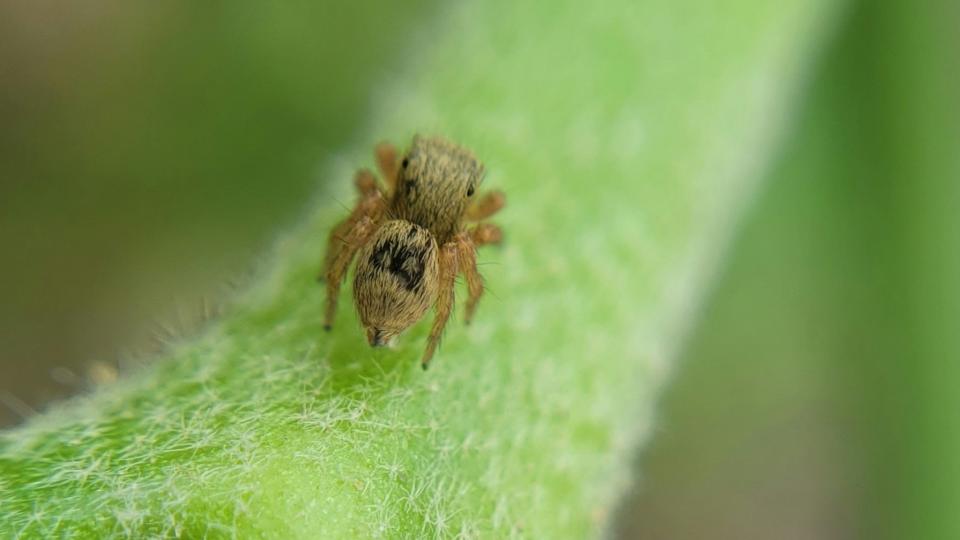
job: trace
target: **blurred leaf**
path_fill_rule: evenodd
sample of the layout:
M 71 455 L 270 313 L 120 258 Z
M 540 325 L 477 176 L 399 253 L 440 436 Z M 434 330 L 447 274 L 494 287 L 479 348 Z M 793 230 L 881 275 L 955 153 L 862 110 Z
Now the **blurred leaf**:
M 960 319 L 960 222 L 960 163 L 957 103 L 960 92 L 955 56 L 960 40 L 955 30 L 960 14 L 943 3 L 861 2 L 850 12 L 800 115 L 799 128 L 772 177 L 772 186 L 748 224 L 698 335 L 690 345 L 688 364 L 666 400 L 659 434 L 642 466 L 648 480 L 629 513 L 624 532 L 640 538 L 959 538 L 960 525 L 955 509 L 960 497 L 960 405 L 955 387 L 960 375 L 957 323 Z M 694 521 L 688 515 L 690 506 L 701 509 Z
M 272 264 L 206 335 L 177 347 L 152 369 L 36 419 L 0 438 L 0 512 L 9 517 L 0 526 L 24 535 L 143 536 L 395 537 L 436 536 L 554 538 L 596 536 L 608 525 L 614 504 L 628 482 L 631 456 L 648 431 L 652 405 L 742 208 L 775 150 L 800 80 L 834 14 L 831 3 L 742 0 L 721 5 L 701 1 L 683 10 L 668 2 L 590 7 L 578 2 L 457 4 L 410 38 L 402 77 L 375 92 L 372 129 L 341 159 L 329 161 L 325 173 L 344 182 L 321 196 L 311 218 L 277 245 Z M 395 350 L 369 350 L 345 298 L 333 333 L 321 334 L 322 295 L 313 281 L 329 226 L 344 212 L 336 200 L 350 200 L 349 178 L 377 138 L 404 140 L 414 131 L 444 134 L 473 148 L 489 167 L 487 186 L 507 190 L 511 207 L 498 218 L 507 234 L 506 248 L 483 254 L 490 292 L 469 330 L 453 321 L 431 372 L 422 373 L 417 364 L 428 320 L 415 327 Z

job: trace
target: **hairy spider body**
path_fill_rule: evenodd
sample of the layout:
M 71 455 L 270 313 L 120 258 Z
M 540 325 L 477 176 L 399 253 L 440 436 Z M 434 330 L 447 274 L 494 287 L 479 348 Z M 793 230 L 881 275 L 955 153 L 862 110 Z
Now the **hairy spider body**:
M 482 164 L 468 151 L 442 139 L 425 139 L 416 137 L 398 172 L 396 191 L 390 202 L 388 213 L 398 219 L 403 219 L 427 228 L 441 245 L 449 241 L 461 230 L 464 213 L 482 178 L 484 170 Z
M 436 295 L 438 266 L 438 250 L 436 242 L 427 229 L 404 220 L 393 220 L 385 222 L 367 244 L 359 251 L 357 268 L 354 280 L 354 295 L 361 321 L 368 333 L 368 339 L 373 346 L 382 345 L 420 319 L 429 308 L 432 300 Z
M 453 306 L 455 277 L 462 273 L 466 278 L 469 293 L 465 319 L 469 323 L 483 290 L 483 281 L 476 267 L 476 246 L 499 242 L 502 236 L 499 227 L 484 222 L 466 229 L 465 221 L 479 221 L 495 213 L 503 206 L 505 199 L 501 192 L 492 192 L 476 201 L 474 195 L 483 177 L 484 168 L 471 152 L 444 139 L 415 136 L 411 147 L 398 166 L 395 147 L 385 143 L 378 145 L 375 154 L 387 186 L 381 188 L 370 171 L 361 168 L 354 180 L 361 197 L 351 214 L 331 231 L 322 275 L 327 285 L 326 329 L 332 327 L 340 285 L 354 257 L 358 257 L 354 286 L 354 301 L 371 346 L 381 346 L 419 320 L 433 304 L 436 315 L 422 363 L 425 370 L 433 355 Z

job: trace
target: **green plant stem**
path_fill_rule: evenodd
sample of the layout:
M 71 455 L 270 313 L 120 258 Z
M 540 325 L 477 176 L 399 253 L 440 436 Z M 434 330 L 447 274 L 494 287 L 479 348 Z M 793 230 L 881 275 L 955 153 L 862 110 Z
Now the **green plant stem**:
M 834 13 L 829 2 L 740 0 L 725 3 L 617 2 L 596 9 L 579 2 L 520 3 L 504 1 L 457 3 L 414 37 L 399 78 L 376 92 L 371 123 L 351 149 L 324 169 L 335 187 L 318 196 L 315 213 L 278 243 L 264 269 L 217 324 L 173 349 L 144 372 L 55 409 L 4 435 L 0 446 L 0 531 L 26 537 L 136 536 L 320 538 L 437 536 L 554 538 L 594 536 L 604 529 L 630 477 L 630 460 L 650 429 L 653 403 L 744 203 L 773 153 L 806 67 Z M 418 362 L 429 320 L 418 324 L 393 350 L 372 350 L 366 345 L 345 292 L 333 333 L 321 332 L 323 293 L 314 282 L 328 228 L 344 213 L 338 201 L 352 200 L 348 179 L 380 137 L 404 143 L 414 131 L 445 135 L 474 149 L 490 170 L 485 186 L 504 189 L 510 205 L 496 220 L 506 232 L 506 246 L 480 254 L 488 291 L 470 328 L 453 319 L 430 372 L 421 373 Z

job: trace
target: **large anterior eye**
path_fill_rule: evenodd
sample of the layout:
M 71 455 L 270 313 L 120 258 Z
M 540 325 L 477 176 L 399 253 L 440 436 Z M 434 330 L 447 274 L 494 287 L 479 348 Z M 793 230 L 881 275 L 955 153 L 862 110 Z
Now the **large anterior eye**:
M 468 188 L 467 192 L 467 196 L 470 197 L 474 194 L 475 190 L 474 186 L 472 185 Z
M 409 163 L 409 159 L 405 158 L 404 158 L 402 162 L 402 168 L 406 169 L 408 167 Z

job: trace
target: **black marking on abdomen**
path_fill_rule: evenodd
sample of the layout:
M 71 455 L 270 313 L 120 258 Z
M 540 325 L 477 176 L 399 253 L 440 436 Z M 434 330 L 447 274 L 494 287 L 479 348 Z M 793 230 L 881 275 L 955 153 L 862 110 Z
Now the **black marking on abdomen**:
M 369 262 L 372 267 L 380 271 L 388 272 L 394 276 L 406 290 L 411 291 L 417 289 L 422 285 L 427 245 L 412 245 L 408 243 L 401 243 L 393 238 L 388 238 L 377 243 L 370 257 Z M 411 232 L 416 231 L 412 227 Z M 412 237 L 408 232 L 408 238 Z

